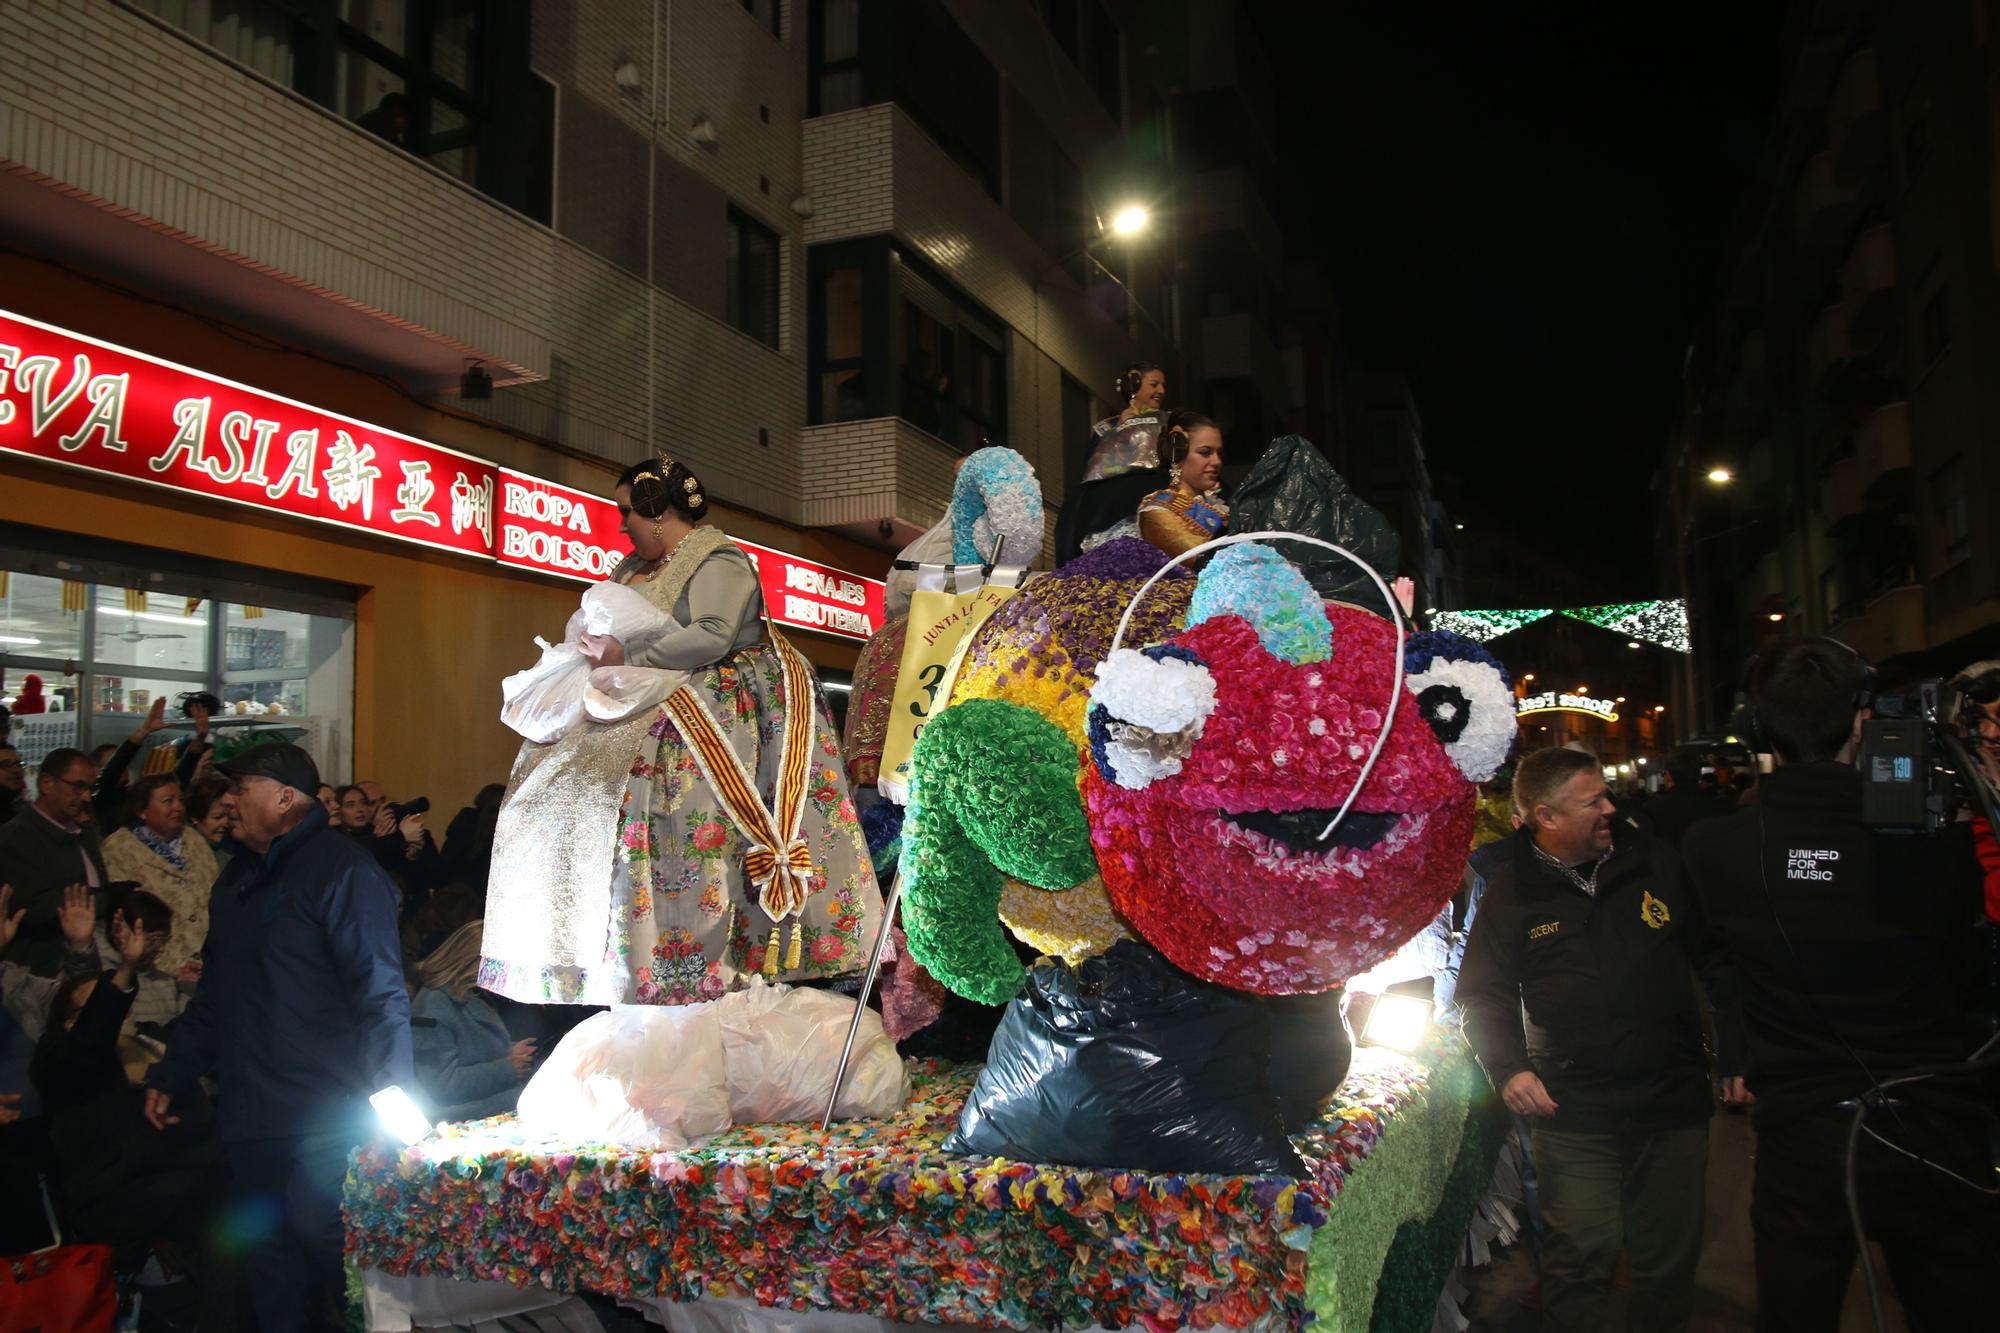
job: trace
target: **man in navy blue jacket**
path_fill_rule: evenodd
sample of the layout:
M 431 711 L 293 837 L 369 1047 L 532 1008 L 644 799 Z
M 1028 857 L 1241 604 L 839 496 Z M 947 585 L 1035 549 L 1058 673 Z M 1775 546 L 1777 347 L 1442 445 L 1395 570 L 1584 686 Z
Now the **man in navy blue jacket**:
M 371 857 L 332 827 L 315 794 L 320 780 L 311 757 L 294 745 L 267 743 L 217 766 L 234 781 L 239 807 L 238 849 L 213 888 L 202 978 L 165 1057 L 150 1072 L 145 1110 L 156 1128 L 175 1122 L 173 1106 L 199 1094 L 199 1079 L 212 1075 L 218 1087 L 217 1114 L 242 1216 L 267 1220 L 243 1275 L 251 1322 L 257 1328 L 339 1327 L 342 1295 L 340 1194 L 350 1150 L 374 1131 L 368 1095 L 392 1084 L 414 1086 L 409 1013 L 400 962 L 395 888 Z

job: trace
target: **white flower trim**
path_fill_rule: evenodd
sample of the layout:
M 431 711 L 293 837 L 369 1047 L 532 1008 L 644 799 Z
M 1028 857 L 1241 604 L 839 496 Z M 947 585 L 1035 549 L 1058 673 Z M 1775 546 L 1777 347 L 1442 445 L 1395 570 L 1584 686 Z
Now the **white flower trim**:
M 1492 777 L 1509 755 L 1516 737 L 1517 723 L 1512 696 L 1497 668 L 1486 662 L 1436 657 L 1424 671 L 1407 676 L 1407 687 L 1413 697 L 1436 684 L 1455 685 L 1467 698 L 1472 713 L 1456 740 L 1445 744 L 1448 756 L 1469 780 L 1480 783 Z
M 1113 720 L 1142 726 L 1156 733 L 1177 733 L 1192 730 L 1189 740 L 1197 739 L 1216 705 L 1216 686 L 1207 666 L 1177 658 L 1154 659 L 1135 649 L 1119 648 L 1102 660 L 1090 697 L 1093 704 L 1101 705 Z

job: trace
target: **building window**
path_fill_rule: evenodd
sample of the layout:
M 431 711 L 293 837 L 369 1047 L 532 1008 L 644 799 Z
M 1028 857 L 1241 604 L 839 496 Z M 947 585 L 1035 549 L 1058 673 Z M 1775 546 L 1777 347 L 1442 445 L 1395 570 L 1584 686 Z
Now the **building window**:
M 271 80 L 291 89 L 538 221 L 550 221 L 553 175 L 554 86 L 528 68 L 530 7 L 495 0 L 136 0 L 125 0 Z
M 778 0 L 738 0 L 742 7 L 749 14 L 774 37 L 780 35 L 780 13 Z
M 1082 475 L 1095 444 L 1092 428 L 1100 416 L 1097 403 L 1088 388 L 1065 372 L 1062 377 L 1060 418 L 1061 422 L 1065 484 L 1074 484 Z
M 1111 117 L 1122 122 L 1122 83 L 1121 34 L 1101 0 L 1041 0 L 1040 7 L 1044 23 L 1062 50 L 1076 66 Z
M 815 400 L 811 419 L 816 422 L 834 422 L 861 419 L 870 416 L 864 360 L 864 314 L 863 269 L 858 265 L 849 265 L 821 272 L 814 279 Z
M 1970 509 L 1965 487 L 1966 471 L 1962 458 L 1956 458 L 1932 475 L 1930 482 L 1930 494 L 1942 553 L 1941 568 L 1951 566 L 1971 553 Z
M 812 77 L 810 87 L 811 112 L 815 115 L 832 114 L 865 105 L 862 53 L 863 0 L 822 0 L 814 6 L 811 21 Z
M 1951 333 L 1946 289 L 1940 282 L 1924 301 L 1920 311 L 1919 331 L 1922 366 L 1927 369 L 1933 365 L 1950 349 Z
M 728 323 L 774 348 L 778 346 L 779 239 L 777 234 L 733 207 L 728 210 L 725 309 Z
M 959 339 L 958 352 L 956 445 L 964 453 L 1004 441 L 1006 383 L 1004 354 L 998 345 L 989 343 L 967 326 Z
M 900 391 L 898 415 L 934 435 L 947 436 L 948 430 L 946 419 L 951 397 L 954 346 L 952 330 L 908 299 L 902 301 L 902 337 L 900 349 Z

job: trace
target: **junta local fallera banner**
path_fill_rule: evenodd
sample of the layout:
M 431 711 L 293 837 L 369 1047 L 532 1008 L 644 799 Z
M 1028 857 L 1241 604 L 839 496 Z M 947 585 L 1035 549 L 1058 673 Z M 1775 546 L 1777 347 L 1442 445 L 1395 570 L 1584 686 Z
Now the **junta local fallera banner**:
M 408 436 L 0 310 L 0 450 L 142 483 L 380 535 L 558 577 L 594 582 L 606 578 L 628 550 L 613 502 Z M 884 620 L 884 583 L 753 543 L 738 542 L 756 563 L 771 616 L 781 625 L 866 640 Z

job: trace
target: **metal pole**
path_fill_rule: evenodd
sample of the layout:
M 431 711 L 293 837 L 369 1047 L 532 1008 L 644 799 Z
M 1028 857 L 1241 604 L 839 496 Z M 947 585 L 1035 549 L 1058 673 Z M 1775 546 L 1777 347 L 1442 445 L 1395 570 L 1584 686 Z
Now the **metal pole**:
M 887 938 L 896 914 L 903 887 L 903 874 L 899 868 L 884 908 L 884 915 L 872 948 L 862 988 L 856 998 L 856 1010 L 851 1020 L 822 1121 L 822 1132 L 830 1128 L 839 1094 L 849 1067 L 852 1051 L 868 1000 L 878 975 Z
M 856 1010 L 851 1020 L 822 1121 L 822 1133 L 830 1128 L 838 1098 L 850 1065 L 852 1051 L 869 997 L 877 978 L 888 934 L 895 919 L 903 889 L 904 876 L 900 864 L 889 895 L 885 903 L 883 918 L 872 948 L 862 988 L 856 998 Z M 998 536 L 987 569 L 989 576 L 993 566 L 998 564 L 1005 549 L 1005 537 Z

